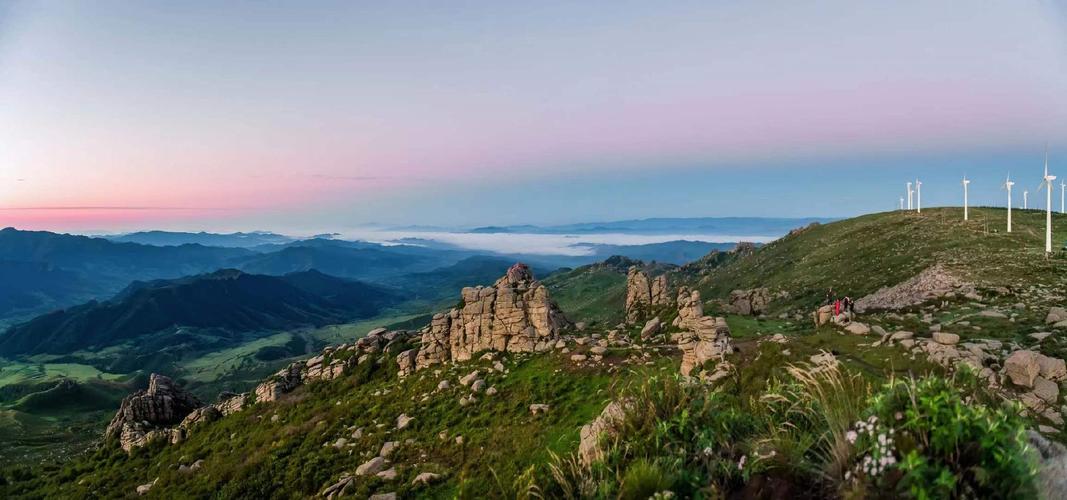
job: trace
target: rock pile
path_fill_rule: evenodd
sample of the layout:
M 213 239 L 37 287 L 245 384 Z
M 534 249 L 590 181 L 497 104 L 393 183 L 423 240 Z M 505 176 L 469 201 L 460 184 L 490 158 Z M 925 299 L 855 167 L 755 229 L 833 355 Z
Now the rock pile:
M 195 396 L 175 385 L 170 378 L 156 374 L 151 374 L 147 390 L 139 391 L 123 399 L 119 409 L 105 431 L 105 440 L 117 438 L 122 448 L 128 451 L 160 438 L 170 438 L 170 427 L 180 423 L 191 413 L 203 405 Z
M 633 266 L 629 268 L 627 276 L 627 292 L 625 306 L 626 321 L 631 324 L 651 317 L 656 309 L 669 306 L 671 303 L 666 276 L 663 275 L 650 279 L 648 275 L 637 267 Z
M 318 355 L 305 361 L 295 362 L 282 369 L 255 388 L 256 402 L 270 402 L 306 383 L 319 380 L 330 380 L 340 377 L 350 368 L 368 361 L 378 354 L 395 352 L 397 346 L 407 342 L 415 336 L 414 332 L 402 331 L 388 331 L 382 327 L 371 332 L 354 343 L 327 347 Z M 401 367 L 401 374 L 404 374 L 404 365 L 401 359 L 405 354 L 401 353 L 398 357 Z
M 429 327 L 423 332 L 421 346 L 415 358 L 415 369 L 422 369 L 442 362 L 470 360 L 475 353 L 488 350 L 506 352 L 539 352 L 551 349 L 561 330 L 571 325 L 556 304 L 550 300 L 547 288 L 534 278 L 529 268 L 523 264 L 515 264 L 491 287 L 467 287 L 462 290 L 462 307 L 434 316 Z
M 855 306 L 856 310 L 860 312 L 871 310 L 897 310 L 921 304 L 928 300 L 959 295 L 974 296 L 975 290 L 973 285 L 962 280 L 949 273 L 942 265 L 938 264 L 923 271 L 917 275 L 895 286 L 883 288 L 856 301 Z
M 726 354 L 732 351 L 731 337 L 729 327 L 724 318 L 715 318 L 703 315 L 703 310 L 699 292 L 684 287 L 679 290 L 677 301 L 680 308 L 676 326 L 685 330 L 677 335 L 678 348 L 682 351 L 681 373 L 687 377 L 695 369 L 710 360 L 723 360 Z
M 757 288 L 748 290 L 735 290 L 731 292 L 728 299 L 727 310 L 732 313 L 746 316 L 750 315 L 757 316 L 766 312 L 771 299 L 771 294 L 767 288 Z

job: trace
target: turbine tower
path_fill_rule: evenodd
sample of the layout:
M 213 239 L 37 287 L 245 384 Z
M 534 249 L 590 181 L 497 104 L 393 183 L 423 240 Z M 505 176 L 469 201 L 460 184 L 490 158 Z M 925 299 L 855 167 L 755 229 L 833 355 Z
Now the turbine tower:
M 917 212 L 921 214 L 921 186 L 922 184 L 920 180 L 916 179 L 915 183 L 916 189 L 916 202 Z
M 912 185 L 911 181 L 906 183 L 907 201 L 907 208 L 909 211 L 912 210 L 912 206 L 913 194 Z
M 1007 203 L 1007 232 L 1012 232 L 1012 218 L 1011 214 L 1012 206 L 1012 197 L 1011 193 L 1012 187 L 1015 183 L 1010 180 L 1010 174 L 1006 179 L 1006 181 L 1002 187 L 1007 191 L 1008 198 Z
M 1061 182 L 1061 214 L 1067 213 L 1067 208 L 1065 208 L 1065 194 L 1067 194 L 1067 184 L 1062 179 Z
M 1023 208 L 1024 210 L 1028 209 L 1028 190 L 1024 190 L 1023 195 Z
M 900 210 L 903 211 L 904 209 L 904 197 L 900 197 L 899 201 L 900 205 Z
M 1045 251 L 1047 254 L 1052 252 L 1052 202 L 1051 193 L 1052 181 L 1056 179 L 1056 176 L 1050 175 L 1048 171 L 1048 161 L 1047 146 L 1046 144 L 1045 159 L 1045 164 L 1043 182 L 1042 188 L 1046 190 L 1047 197 L 1046 208 L 1046 232 Z
M 965 221 L 969 220 L 968 201 L 968 186 L 971 181 L 964 177 L 962 181 L 963 190 L 964 194 L 964 219 Z

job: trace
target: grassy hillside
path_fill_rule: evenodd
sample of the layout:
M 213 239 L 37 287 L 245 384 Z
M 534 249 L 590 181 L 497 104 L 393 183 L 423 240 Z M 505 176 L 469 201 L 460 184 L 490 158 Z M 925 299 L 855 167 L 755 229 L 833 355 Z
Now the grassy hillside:
M 685 272 L 708 297 L 725 297 L 732 290 L 764 286 L 791 292 L 793 304 L 814 305 L 831 286 L 841 295 L 859 297 L 910 278 L 934 263 L 942 263 L 962 277 L 983 286 L 1025 288 L 1035 284 L 1058 284 L 1067 269 L 1067 260 L 1059 250 L 1051 261 L 1044 258 L 1045 212 L 1013 210 L 1013 233 L 1005 232 L 1006 209 L 976 208 L 970 211 L 970 221 L 962 221 L 962 208 L 936 208 L 924 210 L 922 214 L 901 211 L 875 214 L 810 227 L 767 245 L 751 255 L 700 275 L 700 266 L 687 266 Z M 1054 249 L 1061 249 L 1067 236 L 1067 216 L 1054 214 Z

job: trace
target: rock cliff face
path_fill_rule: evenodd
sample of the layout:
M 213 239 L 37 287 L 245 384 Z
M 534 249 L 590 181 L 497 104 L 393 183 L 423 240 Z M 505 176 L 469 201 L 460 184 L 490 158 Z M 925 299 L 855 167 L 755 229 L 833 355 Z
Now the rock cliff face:
M 117 438 L 122 448 L 127 451 L 145 444 L 157 438 L 170 437 L 169 427 L 181 423 L 188 415 L 201 406 L 201 402 L 190 393 L 178 387 L 170 378 L 156 374 L 151 374 L 148 389 L 128 396 L 122 402 L 120 408 L 106 429 L 105 439 Z
M 732 350 L 731 337 L 729 327 L 724 318 L 716 318 L 704 315 L 700 295 L 698 291 L 682 287 L 679 291 L 677 300 L 679 308 L 678 326 L 685 331 L 677 335 L 678 347 L 682 352 L 681 373 L 687 377 L 696 368 L 711 360 L 723 360 Z
M 534 278 L 529 268 L 523 264 L 516 264 L 491 287 L 467 287 L 462 290 L 462 307 L 435 315 L 422 337 L 422 344 L 415 358 L 416 369 L 451 360 L 458 361 L 469 360 L 475 353 L 488 350 L 507 352 L 530 352 L 548 350 L 558 337 L 560 331 L 571 324 L 549 296 L 547 288 Z
M 666 276 L 662 275 L 652 279 L 644 272 L 635 266 L 629 268 L 627 278 L 627 292 L 625 310 L 627 323 L 634 323 L 653 316 L 653 309 L 669 306 L 671 303 Z

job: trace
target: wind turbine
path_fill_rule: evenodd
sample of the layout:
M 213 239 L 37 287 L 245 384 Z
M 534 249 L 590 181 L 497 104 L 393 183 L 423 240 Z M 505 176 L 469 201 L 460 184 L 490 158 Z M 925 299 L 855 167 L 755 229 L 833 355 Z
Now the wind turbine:
M 900 197 L 900 201 L 899 199 L 900 205 L 900 210 L 903 211 L 904 209 L 904 197 Z
M 917 202 L 916 204 L 917 208 L 917 212 L 921 214 L 921 186 L 922 184 L 920 180 L 916 179 L 915 183 L 916 187 Z
M 913 193 L 911 181 L 906 183 L 907 195 L 907 209 L 910 211 L 912 208 Z
M 1024 190 L 1023 195 L 1023 208 L 1024 210 L 1028 209 L 1028 190 Z
M 964 194 L 964 219 L 965 221 L 969 220 L 968 201 L 968 186 L 971 181 L 964 177 L 962 183 Z
M 1048 171 L 1048 155 L 1046 144 L 1045 159 L 1045 164 L 1043 182 L 1041 189 L 1045 189 L 1047 194 L 1046 211 L 1046 232 L 1045 251 L 1047 254 L 1052 252 L 1052 202 L 1051 193 L 1052 181 L 1056 179 L 1056 176 L 1050 175 Z
M 1012 197 L 1011 193 L 1012 187 L 1015 183 L 1010 180 L 1010 173 L 1002 187 L 1007 191 L 1008 198 L 1007 207 L 1007 232 L 1012 232 L 1012 219 L 1011 215 L 1012 203 Z

